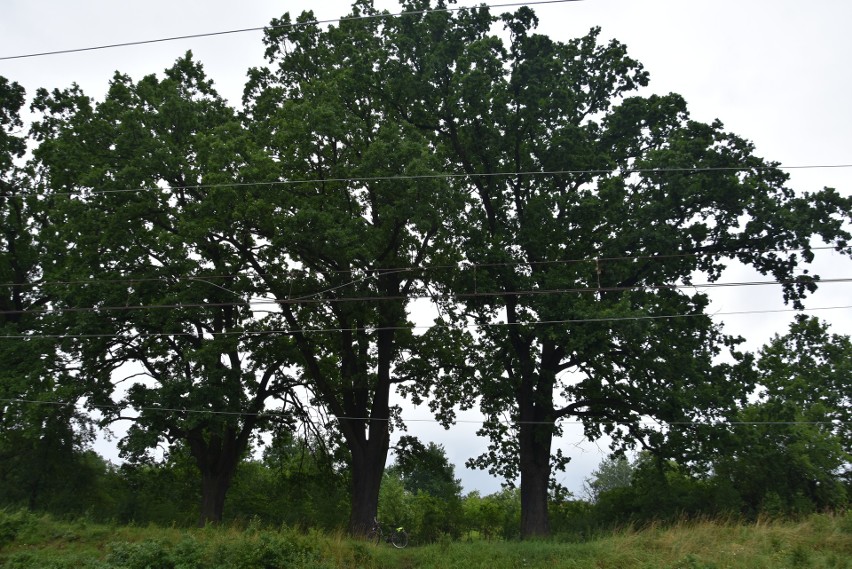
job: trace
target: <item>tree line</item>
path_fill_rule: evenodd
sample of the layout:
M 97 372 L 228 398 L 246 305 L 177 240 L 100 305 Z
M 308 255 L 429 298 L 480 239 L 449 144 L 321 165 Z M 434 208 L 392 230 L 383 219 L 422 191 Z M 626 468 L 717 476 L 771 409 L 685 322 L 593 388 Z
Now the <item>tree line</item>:
M 25 134 L 20 116 L 26 94 L 17 83 L 0 78 L 0 216 L 2 451 L 13 462 L 38 460 L 38 453 L 80 453 L 100 425 L 132 420 L 120 451 L 132 464 L 145 465 L 161 444 L 183 454 L 199 475 L 199 523 L 222 520 L 226 496 L 260 433 L 288 440 L 303 426 L 334 455 L 337 472 L 345 472 L 349 531 L 362 533 L 377 515 L 393 429 L 404 427 L 393 393 L 430 407 L 439 421 L 451 428 L 455 409 L 479 406 L 490 447 L 469 463 L 518 484 L 520 536 L 548 535 L 556 472 L 569 462 L 553 444 L 562 420 L 581 420 L 588 438 L 610 437 L 616 452 L 639 447 L 654 457 L 660 473 L 671 465 L 763 489 L 734 467 L 772 439 L 766 458 L 789 467 L 778 449 L 796 450 L 803 464 L 776 495 L 783 502 L 793 487 L 822 508 L 839 503 L 849 457 L 848 338 L 831 336 L 822 323 L 802 318 L 758 356 L 738 350 L 743 338 L 731 337 L 707 314 L 708 297 L 692 284 L 718 281 L 728 263 L 741 262 L 778 283 L 785 301 L 798 308 L 819 281 L 807 272 L 817 237 L 848 256 L 852 200 L 829 188 L 811 193 L 793 192 L 779 164 L 757 157 L 751 142 L 725 130 L 721 122 L 696 122 L 680 95 L 643 95 L 650 76 L 619 41 L 602 41 L 599 28 L 566 43 L 535 33 L 537 18 L 529 7 L 496 16 L 486 6 L 447 12 L 443 0 L 403 0 L 404 16 L 382 16 L 368 0 L 359 0 L 340 24 L 321 27 L 310 12 L 273 20 L 264 35 L 267 65 L 249 70 L 241 107 L 226 103 L 190 52 L 163 73 L 136 80 L 117 71 L 102 99 L 93 99 L 77 86 L 35 93 L 30 106 L 36 117 Z M 55 472 L 20 465 L 33 496 L 66 470 L 54 459 Z M 426 331 L 415 325 L 414 309 L 427 300 L 436 318 Z M 800 363 L 807 356 L 825 373 L 813 373 Z M 815 464 L 810 455 L 816 440 L 822 447 Z

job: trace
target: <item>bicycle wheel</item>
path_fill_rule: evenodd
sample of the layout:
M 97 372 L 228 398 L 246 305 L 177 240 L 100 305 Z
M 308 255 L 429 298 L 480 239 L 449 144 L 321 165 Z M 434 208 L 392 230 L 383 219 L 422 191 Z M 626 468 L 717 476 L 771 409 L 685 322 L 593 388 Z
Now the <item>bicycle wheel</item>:
M 380 531 L 376 529 L 371 529 L 366 536 L 367 541 L 374 544 L 378 546 L 381 543 L 382 535 Z
M 408 543 L 408 535 L 405 531 L 401 530 L 395 530 L 391 535 L 391 542 L 393 546 L 399 549 L 405 548 Z

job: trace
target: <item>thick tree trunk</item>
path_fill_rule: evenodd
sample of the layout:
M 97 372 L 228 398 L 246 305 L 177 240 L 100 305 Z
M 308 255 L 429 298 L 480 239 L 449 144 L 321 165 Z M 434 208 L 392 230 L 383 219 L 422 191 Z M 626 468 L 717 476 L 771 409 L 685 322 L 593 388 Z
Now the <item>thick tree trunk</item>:
M 218 523 L 222 521 L 226 495 L 235 474 L 242 453 L 245 448 L 246 437 L 244 432 L 239 435 L 233 432 L 228 432 L 224 436 L 210 435 L 208 437 L 200 436 L 200 430 L 187 438 L 191 454 L 195 460 L 202 477 L 202 494 L 198 524 L 200 528 L 210 523 Z
M 222 520 L 226 495 L 232 481 L 236 466 L 236 461 L 228 472 L 210 472 L 202 473 L 202 495 L 200 509 L 200 514 L 198 523 L 199 527 L 203 527 L 209 523 L 220 523 Z
M 521 362 L 522 380 L 516 393 L 519 413 L 519 462 L 521 478 L 521 539 L 549 536 L 550 532 L 548 505 L 548 493 L 551 470 L 551 447 L 554 430 L 553 390 L 555 383 L 555 372 L 547 365 L 556 359 L 552 344 L 545 342 L 542 351 L 542 363 L 537 373 L 529 348 L 516 339 L 514 343 Z
M 388 452 L 388 436 L 382 448 L 381 441 L 369 441 L 362 450 L 353 450 L 352 455 L 351 509 L 350 513 L 349 530 L 351 535 L 362 535 L 370 529 L 377 514 L 377 508 L 381 484 Z
M 521 424 L 519 442 L 521 482 L 521 535 L 522 539 L 548 536 L 550 532 L 548 505 L 548 492 L 551 469 L 550 459 L 552 432 L 550 425 L 528 424 Z
M 390 377 L 391 360 L 393 349 L 394 331 L 389 327 L 396 322 L 395 314 L 392 310 L 381 315 L 383 328 L 377 332 L 377 370 L 372 390 L 372 400 L 370 404 L 370 419 L 366 425 L 349 421 L 347 425 L 356 428 L 343 430 L 351 453 L 352 480 L 349 530 L 352 535 L 362 535 L 369 530 L 377 513 L 379 493 L 389 449 L 389 418 L 390 414 L 389 401 L 391 384 Z M 367 391 L 362 391 L 354 399 L 361 399 L 363 406 L 360 416 L 364 416 L 367 406 Z M 353 408 L 356 412 L 361 410 Z

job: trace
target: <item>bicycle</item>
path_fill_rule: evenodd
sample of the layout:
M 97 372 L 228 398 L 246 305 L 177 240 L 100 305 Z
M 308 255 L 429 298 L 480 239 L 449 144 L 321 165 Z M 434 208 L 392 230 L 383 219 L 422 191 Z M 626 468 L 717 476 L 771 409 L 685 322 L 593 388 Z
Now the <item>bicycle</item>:
M 378 546 L 383 540 L 392 545 L 396 548 L 401 549 L 406 547 L 408 543 L 408 536 L 403 527 L 397 527 L 391 530 L 387 531 L 377 518 L 374 518 L 373 525 L 367 534 L 368 541 Z

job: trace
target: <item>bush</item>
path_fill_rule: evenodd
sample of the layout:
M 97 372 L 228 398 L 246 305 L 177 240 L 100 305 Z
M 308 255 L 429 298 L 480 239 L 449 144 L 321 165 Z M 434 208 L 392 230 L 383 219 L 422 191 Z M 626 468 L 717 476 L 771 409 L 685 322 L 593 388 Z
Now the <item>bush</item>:
M 106 566 L 117 569 L 199 569 L 204 568 L 253 569 L 259 567 L 270 569 L 297 567 L 319 567 L 323 565 L 319 548 L 306 537 L 285 529 L 281 532 L 261 531 L 244 533 L 241 539 L 227 539 L 228 534 L 223 533 L 224 540 L 215 538 L 202 541 L 187 535 L 175 545 L 159 540 L 146 540 L 138 542 L 115 542 L 109 545 L 109 553 L 106 559 Z M 212 528 L 211 532 L 220 531 Z
M 5 510 L 0 510 L 0 551 L 6 546 L 14 542 L 20 533 L 31 525 L 35 523 L 33 515 L 23 510 L 12 513 Z

